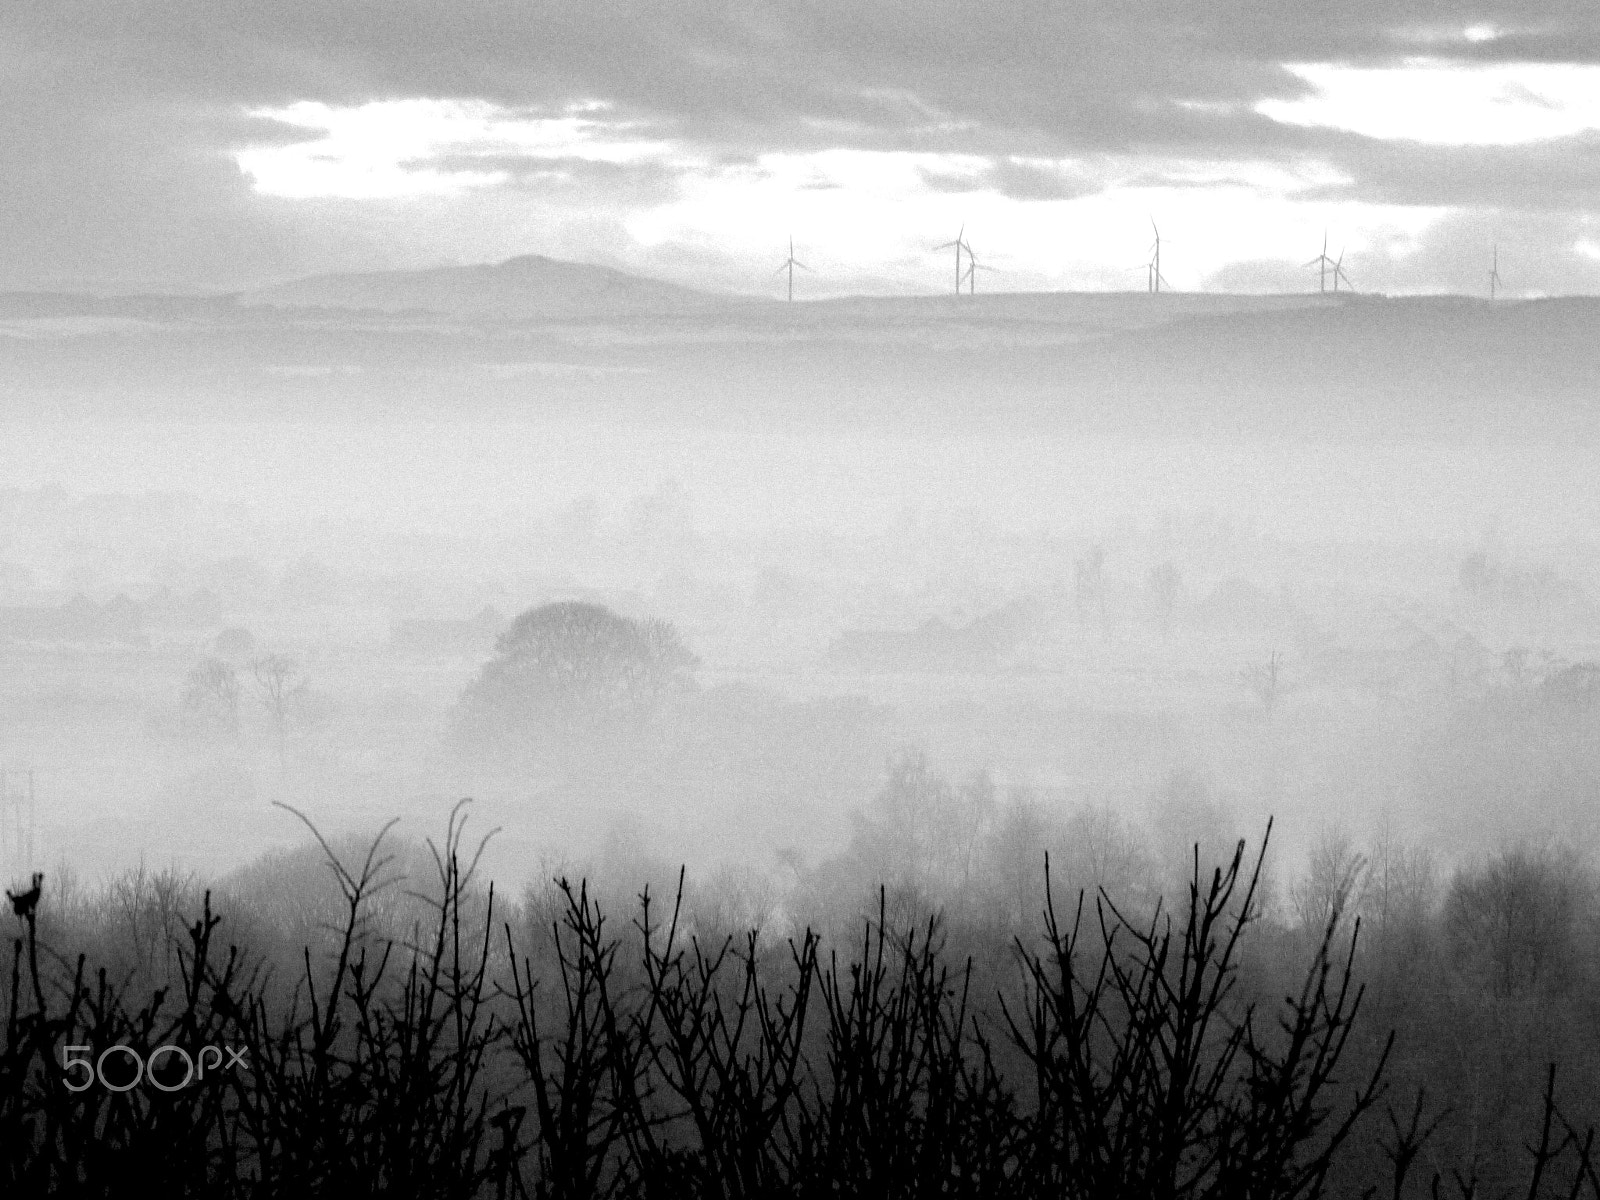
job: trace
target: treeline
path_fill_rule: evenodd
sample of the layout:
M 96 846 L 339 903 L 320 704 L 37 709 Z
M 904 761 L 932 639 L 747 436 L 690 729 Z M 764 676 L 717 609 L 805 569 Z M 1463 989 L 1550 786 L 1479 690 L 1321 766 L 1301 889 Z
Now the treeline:
M 887 888 L 849 932 L 735 930 L 680 885 L 665 896 L 645 891 L 622 917 L 581 882 L 561 881 L 510 906 L 476 878 L 458 807 L 442 845 L 426 849 L 429 878 L 378 841 L 359 855 L 322 844 L 335 887 L 325 895 L 288 871 L 233 938 L 212 900 L 170 874 L 92 897 L 41 888 L 18 892 L 0 1079 L 0 1180 L 7 1195 L 386 1196 L 1415 1196 L 1600 1195 L 1588 1112 L 1565 1056 L 1559 1075 L 1534 1061 L 1532 1103 L 1508 1152 L 1456 1145 L 1442 1136 L 1461 1096 L 1416 1083 L 1411 1002 L 1470 1038 L 1445 984 L 1499 1005 L 1569 996 L 1574 978 L 1549 974 L 1525 992 L 1518 960 L 1441 964 L 1428 958 L 1441 925 L 1476 892 L 1454 885 L 1442 910 L 1419 910 L 1412 943 L 1390 930 L 1372 945 L 1351 919 L 1355 871 L 1335 853 L 1331 899 L 1316 930 L 1287 925 L 1269 915 L 1266 842 L 1210 864 L 1192 850 L 1187 881 L 1167 899 L 1076 891 L 1044 875 L 1034 920 L 1006 930 L 959 914 L 895 914 Z M 1412 996 L 1400 982 L 1416 969 L 1432 990 Z M 170 1045 L 209 1068 L 197 1078 Z M 1553 950 L 1517 946 L 1548 964 Z
M 1558 1062 L 1565 1106 L 1584 1127 L 1600 1117 L 1600 877 L 1573 847 L 1549 838 L 1519 840 L 1448 864 L 1428 847 L 1381 828 L 1365 844 L 1332 823 L 1315 836 L 1301 865 L 1269 853 L 1257 893 L 1259 913 L 1245 967 L 1256 994 L 1273 997 L 1292 987 L 1333 913 L 1362 928 L 1353 964 L 1366 994 L 1367 1030 L 1350 1050 L 1369 1066 L 1380 1031 L 1398 1034 L 1386 1071 L 1392 1094 L 1424 1095 L 1438 1122 L 1429 1144 L 1432 1169 L 1478 1181 L 1479 1195 L 1507 1194 L 1521 1175 L 1528 1130 L 1540 1122 L 1547 1064 Z M 982 773 L 948 779 L 916 752 L 895 759 L 884 788 L 858 817 L 845 852 L 799 878 L 792 903 L 802 919 L 837 932 L 840 896 L 859 907 L 874 880 L 888 882 L 891 910 L 904 916 L 940 912 L 965 953 L 990 966 L 994 989 L 1003 987 L 1011 938 L 1031 936 L 1047 900 L 1038 864 L 1047 853 L 1065 894 L 1108 892 L 1122 911 L 1146 921 L 1160 904 L 1181 909 L 1197 843 L 1205 865 L 1234 844 L 1240 833 L 1227 808 L 1196 775 L 1173 774 L 1149 804 L 1146 824 L 1103 805 L 1062 803 L 1021 789 L 1002 795 Z M 1372 1168 L 1379 1154 L 1371 1146 L 1348 1149 L 1341 1161 Z

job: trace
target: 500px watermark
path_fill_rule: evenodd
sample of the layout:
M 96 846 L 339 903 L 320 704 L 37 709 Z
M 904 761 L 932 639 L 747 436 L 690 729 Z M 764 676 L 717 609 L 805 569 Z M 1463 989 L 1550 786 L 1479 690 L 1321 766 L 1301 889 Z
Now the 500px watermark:
M 156 1047 L 143 1058 L 133 1046 L 118 1044 L 104 1048 L 96 1058 L 91 1059 L 92 1047 L 85 1045 L 64 1046 L 62 1055 L 66 1089 L 72 1092 L 83 1092 L 97 1082 L 111 1092 L 127 1092 L 144 1081 L 161 1091 L 175 1092 L 198 1080 L 203 1080 L 209 1067 L 213 1075 L 240 1066 L 248 1070 L 245 1049 L 206 1044 L 193 1058 L 183 1047 L 169 1044 Z M 74 1070 L 82 1068 L 81 1082 L 74 1082 Z M 183 1076 L 175 1081 L 179 1059 L 182 1064 Z M 108 1058 L 112 1069 L 109 1078 L 107 1072 Z

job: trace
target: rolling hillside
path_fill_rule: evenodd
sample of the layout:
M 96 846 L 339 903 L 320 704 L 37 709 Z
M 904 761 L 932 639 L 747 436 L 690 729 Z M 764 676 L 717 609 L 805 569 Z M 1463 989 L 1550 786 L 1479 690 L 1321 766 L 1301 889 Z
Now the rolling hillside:
M 696 311 L 730 302 L 728 298 L 603 267 L 528 255 L 495 264 L 421 270 L 321 275 L 243 294 L 239 298 L 240 305 L 384 312 L 426 312 L 462 318 L 503 321 L 592 319 Z
M 497 266 L 315 278 L 233 298 L 0 296 L 0 383 L 15 414 L 93 416 L 133 410 L 167 417 L 309 415 L 356 409 L 366 414 L 569 415 L 700 425 L 999 429 L 1186 437 L 1200 436 L 1548 442 L 1600 446 L 1600 300 L 1587 297 L 1491 303 L 1458 297 L 1055 294 L 862 298 L 790 304 L 722 297 L 581 265 L 522 258 Z

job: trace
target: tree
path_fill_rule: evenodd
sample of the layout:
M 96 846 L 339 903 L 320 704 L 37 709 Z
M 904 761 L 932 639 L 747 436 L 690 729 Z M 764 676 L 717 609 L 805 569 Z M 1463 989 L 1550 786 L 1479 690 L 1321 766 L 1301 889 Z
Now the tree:
M 496 641 L 496 654 L 464 692 L 457 716 L 460 731 L 471 736 L 519 736 L 534 732 L 601 732 L 636 727 L 648 720 L 670 694 L 691 687 L 698 660 L 684 645 L 671 623 L 654 619 L 636 620 L 623 617 L 598 604 L 560 601 L 524 611 Z
M 180 703 L 186 724 L 197 732 L 218 732 L 234 735 L 238 730 L 241 685 L 236 671 L 231 665 L 216 658 L 208 658 L 196 664 L 188 673 Z
M 1239 841 L 1229 804 L 1215 793 L 1206 776 L 1185 767 L 1171 771 L 1151 800 L 1149 811 L 1159 889 L 1171 896 L 1174 888 L 1181 890 L 1192 871 L 1196 852 L 1205 869 L 1221 866 Z M 1258 898 L 1264 901 L 1272 898 L 1271 863 L 1267 864 L 1268 876 Z
M 1290 887 L 1290 898 L 1295 914 L 1303 931 L 1313 937 L 1321 937 L 1330 919 L 1362 904 L 1370 865 L 1366 856 L 1358 852 L 1348 834 L 1341 829 L 1325 827 L 1312 848 L 1306 875 Z
M 830 866 L 834 893 L 887 887 L 890 909 L 897 917 L 920 921 L 931 907 L 964 905 L 977 897 L 980 878 L 989 872 L 989 843 L 1000 809 L 993 781 L 985 771 L 975 771 L 955 785 L 936 769 L 923 751 L 909 747 L 890 756 L 883 785 L 864 811 L 853 812 L 850 847 Z M 1038 863 L 1028 862 L 1028 869 L 1036 874 Z
M 1004 923 L 1024 928 L 1044 910 L 1044 878 L 1042 867 L 1050 846 L 1059 840 L 1059 829 L 1053 813 L 1027 788 L 1014 788 L 996 813 L 986 845 L 985 878 L 996 913 Z
M 1358 911 L 1373 932 L 1378 947 L 1393 950 L 1419 940 L 1435 905 L 1437 885 L 1437 870 L 1432 854 L 1426 847 L 1407 845 L 1401 842 L 1392 825 L 1386 819 L 1370 846 Z
M 286 762 L 286 739 L 289 725 L 305 706 L 309 685 L 294 659 L 281 654 L 273 653 L 252 661 L 252 671 L 257 688 L 257 694 L 273 725 L 277 742 L 281 770 Z
M 1444 908 L 1444 923 L 1458 965 L 1481 978 L 1495 994 L 1506 997 L 1569 985 L 1578 968 L 1580 934 L 1593 914 L 1594 883 L 1574 851 L 1518 845 L 1495 856 L 1480 868 L 1459 871 L 1452 881 Z

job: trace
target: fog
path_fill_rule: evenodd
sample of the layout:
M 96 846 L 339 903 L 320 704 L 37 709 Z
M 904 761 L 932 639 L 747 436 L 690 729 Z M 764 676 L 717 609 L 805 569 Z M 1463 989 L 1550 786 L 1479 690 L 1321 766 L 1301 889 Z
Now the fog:
M 763 1076 L 737 1106 L 854 1131 L 889 1092 L 930 1114 L 956 1088 L 964 1129 L 905 1159 L 919 1116 L 889 1122 L 876 1151 L 898 1167 L 821 1166 L 842 1181 L 899 1176 L 943 1155 L 990 1163 L 1028 1195 L 1073 1194 L 1028 1147 L 1062 1134 L 1053 1113 L 1124 1113 L 1137 1145 L 1161 1131 L 1169 1067 L 1091 1095 L 1110 1058 L 1189 1038 L 1213 1083 L 1184 1094 L 1198 1155 L 1247 1115 L 1288 1158 L 1259 1168 L 1297 1195 L 1298 1161 L 1329 1174 L 1325 1195 L 1366 1195 L 1413 1141 L 1431 1156 L 1395 1197 L 1521 1187 L 1581 1194 L 1599 1102 L 1590 998 L 1600 977 L 1600 414 L 1593 300 L 1047 294 L 779 303 L 673 291 L 543 259 L 492 267 L 310 280 L 258 294 L 180 297 L 0 295 L 0 875 L 18 921 L 0 1102 L 73 1131 L 100 1111 L 55 1084 L 61 1042 L 159 1054 L 190 1042 L 246 1047 L 252 1070 L 190 1107 L 191 1151 L 162 1158 L 176 1194 L 259 1195 L 257 1170 L 324 1172 L 326 1138 L 348 1135 L 350 1179 L 376 1177 L 413 1152 L 384 1140 L 414 1127 L 443 1195 L 480 1196 L 557 1179 L 560 1123 L 544 1103 L 609 1105 L 594 1157 L 611 1183 L 581 1194 L 638 1195 L 687 1162 L 710 1195 L 732 1135 L 689 1125 L 693 1105 L 726 1107 L 720 1072 L 804 1061 L 806 1092 Z M 137 1123 L 110 1128 L 89 1158 L 51 1133 L 16 1143 L 52 1179 L 123 1178 L 119 1149 L 152 1146 Z M 1277 1063 L 1306 1107 L 1335 1091 L 1358 1128 L 1348 1144 L 1264 1101 L 1257 1073 Z M 811 1161 L 768 1127 L 739 1144 L 793 1182 Z M 348 1089 L 322 1107 L 284 1106 L 314 1078 Z M 112 982 L 92 1004 L 72 966 L 80 953 Z M 1216 982 L 1216 1005 L 1190 1006 L 1175 977 Z M 1091 1012 L 1105 1046 L 1049 1024 Z M 480 1107 L 453 1127 L 433 1109 L 453 1095 Z M 539 1055 L 564 1037 L 573 1049 L 556 1076 Z M 1341 1073 L 1296 1074 L 1303 1049 Z M 155 1102 L 110 1089 L 115 1114 Z M 880 1055 L 923 1045 L 925 1068 Z M 1378 1101 L 1418 1120 L 1382 1126 Z M 822 1016 L 796 1018 L 815 985 Z
M 439 1200 L 898 1197 L 997 1200 L 1600 1200 L 1600 173 L 1600 9 L 1573 3 L 1275 5 L 469 4 L 136 4 L 85 23 L 51 3 L 0 8 L 0 915 L 0 1195 L 271 1200 L 327 1195 Z
M 520 885 L 553 861 L 587 861 L 629 845 L 707 875 L 734 864 L 780 877 L 839 857 L 898 754 L 918 750 L 949 779 L 986 771 L 1002 795 L 1032 795 L 1060 813 L 1104 807 L 1159 837 L 1162 799 L 1186 779 L 1243 834 L 1276 817 L 1280 850 L 1291 862 L 1327 831 L 1399 830 L 1453 856 L 1483 854 L 1511 836 L 1563 835 L 1587 847 L 1600 762 L 1584 747 L 1595 716 L 1586 701 L 1538 703 L 1563 670 L 1597 657 L 1600 496 L 1594 441 L 1528 422 L 1508 433 L 1494 376 L 1407 391 L 1383 367 L 1394 338 L 1432 332 L 1436 358 L 1461 338 L 1460 324 L 1498 320 L 1507 372 L 1534 312 L 1391 305 L 1389 333 L 1359 323 L 1360 301 L 1310 311 L 1348 334 L 1363 376 L 1321 390 L 1301 377 L 1274 396 L 1281 330 L 1258 333 L 1259 313 L 1120 310 L 1112 345 L 1051 322 L 1054 304 L 1000 296 L 985 310 L 917 301 L 810 321 L 785 306 L 676 317 L 670 339 L 613 318 L 449 326 L 435 355 L 407 343 L 409 317 L 233 308 L 247 337 L 216 319 L 131 333 L 13 310 L 15 405 L 0 446 L 0 747 L 12 781 L 33 773 L 33 863 L 106 878 L 139 863 L 225 873 L 302 836 L 282 801 L 338 832 L 370 831 L 394 814 L 419 836 L 461 795 L 501 830 L 486 860 L 496 875 Z M 560 762 L 527 757 L 538 728 L 468 749 L 450 735 L 462 697 L 517 614 L 565 600 L 671 623 L 698 664 L 629 738 L 601 735 Z M 1148 362 L 1151 320 L 1181 341 L 1207 320 L 1230 360 L 1168 380 Z M 490 373 L 457 364 L 521 336 L 562 346 L 566 362 Z M 195 717 L 191 672 L 223 662 L 239 690 L 226 729 Z M 286 656 L 303 691 L 292 715 L 275 720 L 252 664 Z M 1588 400 L 1561 377 L 1527 386 L 1524 402 L 1582 423 Z M 851 339 L 899 356 L 931 337 L 930 361 L 880 386 L 884 366 L 842 352 Z M 1095 391 L 1093 354 L 1141 377 L 1123 391 Z M 1060 390 L 1038 384 L 1040 342 L 1060 358 Z M 313 328 L 313 361 L 282 367 L 283 348 Z M 390 393 L 375 364 L 402 345 L 408 357 Z M 620 344 L 632 375 L 606 375 L 607 343 Z M 752 377 L 741 344 L 781 356 Z M 11 837 L 7 871 L 25 877 L 27 852 Z M 1272 663 L 1282 676 L 1264 701 L 1258 677 Z

